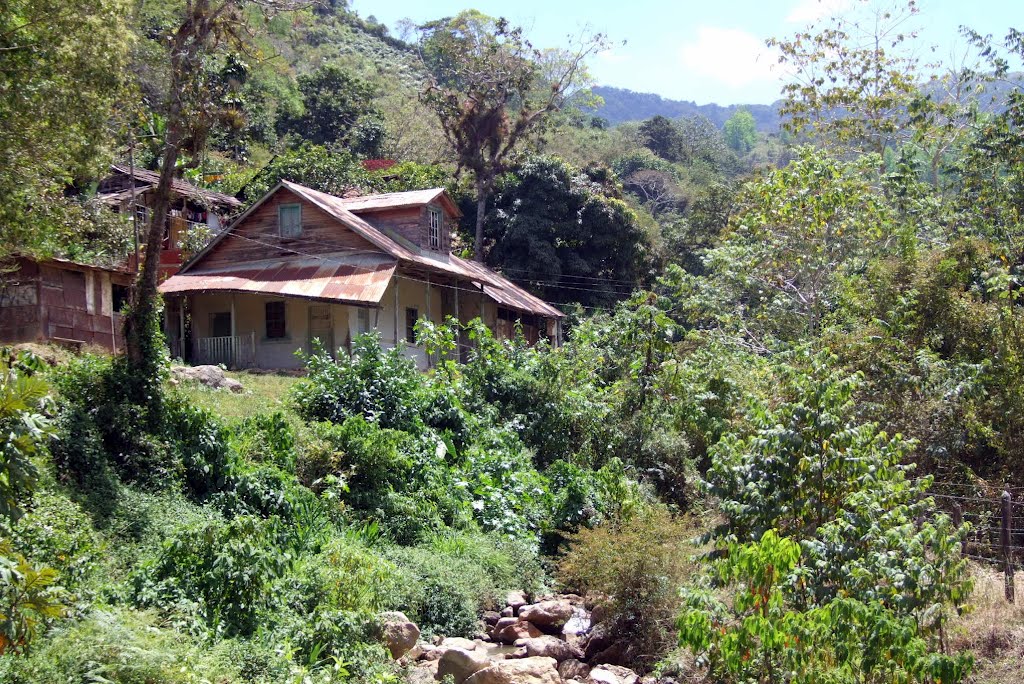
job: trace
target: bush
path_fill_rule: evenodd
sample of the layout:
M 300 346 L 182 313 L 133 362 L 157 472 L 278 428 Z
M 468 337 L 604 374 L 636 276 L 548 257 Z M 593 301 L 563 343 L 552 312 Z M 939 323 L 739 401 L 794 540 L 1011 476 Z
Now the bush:
M 282 575 L 292 558 L 280 548 L 271 522 L 249 517 L 239 517 L 226 523 L 213 522 L 185 527 L 164 543 L 160 552 L 143 563 L 131 578 L 132 596 L 140 607 L 156 607 L 189 621 L 192 629 L 208 628 L 218 635 L 249 635 L 257 629 L 259 612 L 273 600 L 269 592 L 272 581 Z
M 60 583 L 66 589 L 74 591 L 87 582 L 98 566 L 101 556 L 101 542 L 93 531 L 91 521 L 78 504 L 59 494 L 47 491 L 40 491 L 35 494 L 26 513 L 12 529 L 14 546 L 34 563 L 51 567 L 59 573 Z
M 340 423 L 353 416 L 360 416 L 385 428 L 415 430 L 420 423 L 425 400 L 424 381 L 411 360 L 405 357 L 400 346 L 386 351 L 381 348 L 379 332 L 358 335 L 353 342 L 351 356 L 341 355 L 336 359 L 321 351 L 306 359 L 308 376 L 295 385 L 291 393 L 298 414 L 308 421 L 328 421 Z
M 199 684 L 213 681 L 223 684 L 242 683 L 242 679 L 225 649 L 216 645 L 202 644 L 175 630 L 164 627 L 154 614 L 120 608 L 94 611 L 81 622 L 69 622 L 61 629 L 55 631 L 26 658 L 0 657 L 0 679 L 11 684 L 64 684 L 68 682 L 116 682 L 120 684 Z
M 479 631 L 478 617 L 482 610 L 495 608 L 507 590 L 520 588 L 536 592 L 542 587 L 543 573 L 533 552 L 521 544 L 504 539 L 497 535 L 460 534 L 448 531 L 417 547 L 388 549 L 386 556 L 398 566 L 398 578 L 391 604 L 404 612 L 428 634 L 471 637 Z
M 663 507 L 653 507 L 623 519 L 613 519 L 593 529 L 584 529 L 570 537 L 570 549 L 558 564 L 558 578 L 565 587 L 590 594 L 603 601 L 607 612 L 607 621 L 612 637 L 629 640 L 629 654 L 648 666 L 675 645 L 674 622 L 681 604 L 677 590 L 697 571 L 692 557 L 696 550 L 689 542 L 695 532 L 691 523 L 674 517 Z

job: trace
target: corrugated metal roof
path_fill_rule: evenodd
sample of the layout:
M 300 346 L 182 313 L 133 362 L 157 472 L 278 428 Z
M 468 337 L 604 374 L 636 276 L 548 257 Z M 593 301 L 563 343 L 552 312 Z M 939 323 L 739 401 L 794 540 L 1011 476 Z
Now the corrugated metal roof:
M 349 201 L 287 181 L 282 182 L 248 209 L 226 230 L 220 233 L 180 271 L 177 277 L 206 274 L 210 271 L 202 268 L 203 259 L 215 246 L 228 237 L 264 202 L 280 188 L 285 188 L 319 208 L 384 252 L 377 257 L 384 258 L 389 256 L 405 265 L 411 265 L 420 270 L 458 278 L 477 283 L 487 295 L 503 306 L 547 317 L 563 318 L 564 314 L 554 307 L 526 291 L 482 264 L 461 259 L 453 255 L 424 251 L 402 236 L 374 226 L 350 211 L 346 206 Z M 311 257 L 297 255 L 284 258 L 291 264 Z
M 494 271 L 477 262 L 464 260 L 452 255 L 451 259 L 468 272 L 476 274 L 476 279 L 480 281 L 485 294 L 502 306 L 532 313 L 543 316 L 559 318 L 564 317 L 563 313 L 558 309 L 513 283 Z
M 187 196 L 205 203 L 211 203 L 233 207 L 241 207 L 243 203 L 233 196 L 200 188 L 181 179 L 175 178 L 172 182 L 172 189 L 177 194 Z M 159 174 L 148 170 L 134 168 L 134 178 L 140 181 L 154 185 L 159 184 Z M 132 176 L 131 167 L 115 164 L 110 167 L 117 173 Z
M 450 212 L 457 216 L 462 215 L 456 204 L 448 197 L 443 188 L 433 188 L 433 189 L 388 193 L 382 193 L 363 196 L 345 197 L 340 199 L 343 206 L 348 210 L 354 212 L 382 210 L 407 207 L 423 206 L 439 200 L 446 205 Z
M 384 254 L 366 253 L 350 253 L 317 257 L 292 256 L 209 269 L 193 270 L 171 276 L 158 287 L 162 294 L 185 294 L 220 291 L 253 293 L 364 304 L 379 304 L 396 269 L 396 261 Z

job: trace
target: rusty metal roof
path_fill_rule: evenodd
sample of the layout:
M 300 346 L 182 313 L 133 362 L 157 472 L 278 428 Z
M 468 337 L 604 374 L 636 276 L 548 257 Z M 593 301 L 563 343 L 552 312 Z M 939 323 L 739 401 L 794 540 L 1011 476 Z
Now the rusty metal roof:
M 262 204 L 275 194 L 279 188 L 284 188 L 316 206 L 335 219 L 343 226 L 363 237 L 383 253 L 360 253 L 374 254 L 374 258 L 388 260 L 394 273 L 394 262 L 401 262 L 403 267 L 427 273 L 434 273 L 475 283 L 488 296 L 503 306 L 547 317 L 563 318 L 563 313 L 480 263 L 464 260 L 453 255 L 423 250 L 405 238 L 384 228 L 378 228 L 349 210 L 346 200 L 287 181 L 282 181 L 266 195 L 250 207 L 226 230 L 220 233 L 173 277 L 164 284 L 185 276 L 200 278 L 213 271 L 202 266 L 205 255 L 211 252 L 220 242 L 229 237 Z M 320 259 L 345 260 L 349 254 L 333 258 L 296 254 L 283 257 L 274 262 L 291 264 Z M 179 292 L 215 289 L 242 291 L 235 287 L 207 288 L 173 290 Z M 383 288 L 373 303 L 378 303 L 383 293 Z M 245 267 L 240 265 L 232 268 L 236 271 Z M 162 285 L 161 291 L 169 294 L 172 290 L 164 290 Z M 301 290 L 301 284 L 291 288 Z M 292 271 L 296 277 L 303 277 Z
M 175 178 L 172 182 L 172 188 L 175 193 L 186 196 L 206 204 L 220 205 L 234 208 L 241 207 L 243 203 L 233 196 L 201 188 L 181 179 Z M 134 168 L 134 179 L 156 186 L 159 182 L 160 174 L 144 169 Z M 114 163 L 110 168 L 116 173 L 132 176 L 132 168 Z
M 162 294 L 188 294 L 223 291 L 294 297 L 318 300 L 327 300 L 360 304 L 379 304 L 396 268 L 396 261 L 385 254 L 373 253 L 348 253 L 313 257 L 288 256 L 276 259 L 248 262 L 222 267 L 190 271 L 173 275 L 158 287 Z
M 460 267 L 469 272 L 477 274 L 476 279 L 480 281 L 483 292 L 500 305 L 506 307 L 548 317 L 561 318 L 565 315 L 558 309 L 513 283 L 494 271 L 477 262 L 464 260 L 452 255 L 451 259 Z
M 432 189 L 387 193 L 380 193 L 370 195 L 340 198 L 341 205 L 349 211 L 356 213 L 427 205 L 433 202 L 438 201 L 445 205 L 449 212 L 455 216 L 461 216 L 458 206 L 449 198 L 444 188 L 432 188 Z

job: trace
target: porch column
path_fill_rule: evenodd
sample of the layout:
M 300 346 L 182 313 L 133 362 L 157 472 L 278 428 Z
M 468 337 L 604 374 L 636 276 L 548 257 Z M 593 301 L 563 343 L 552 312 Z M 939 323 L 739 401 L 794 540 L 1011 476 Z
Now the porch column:
M 397 347 L 399 338 L 399 330 L 398 326 L 399 316 L 398 310 L 399 304 L 399 299 L 398 290 L 399 282 L 396 277 L 394 281 L 393 306 L 394 310 L 393 314 L 394 322 L 394 346 Z
M 184 349 L 185 335 L 185 318 L 184 309 L 186 298 L 181 296 L 178 300 L 179 328 L 178 352 L 183 361 L 185 357 Z

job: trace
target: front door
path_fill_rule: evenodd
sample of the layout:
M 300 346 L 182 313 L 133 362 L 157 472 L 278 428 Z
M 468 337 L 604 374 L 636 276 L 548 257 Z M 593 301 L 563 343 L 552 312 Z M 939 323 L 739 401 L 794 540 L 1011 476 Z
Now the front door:
M 309 320 L 307 350 L 312 354 L 314 350 L 314 340 L 318 340 L 323 349 L 333 356 L 336 352 L 334 342 L 331 309 L 330 305 L 309 305 Z

